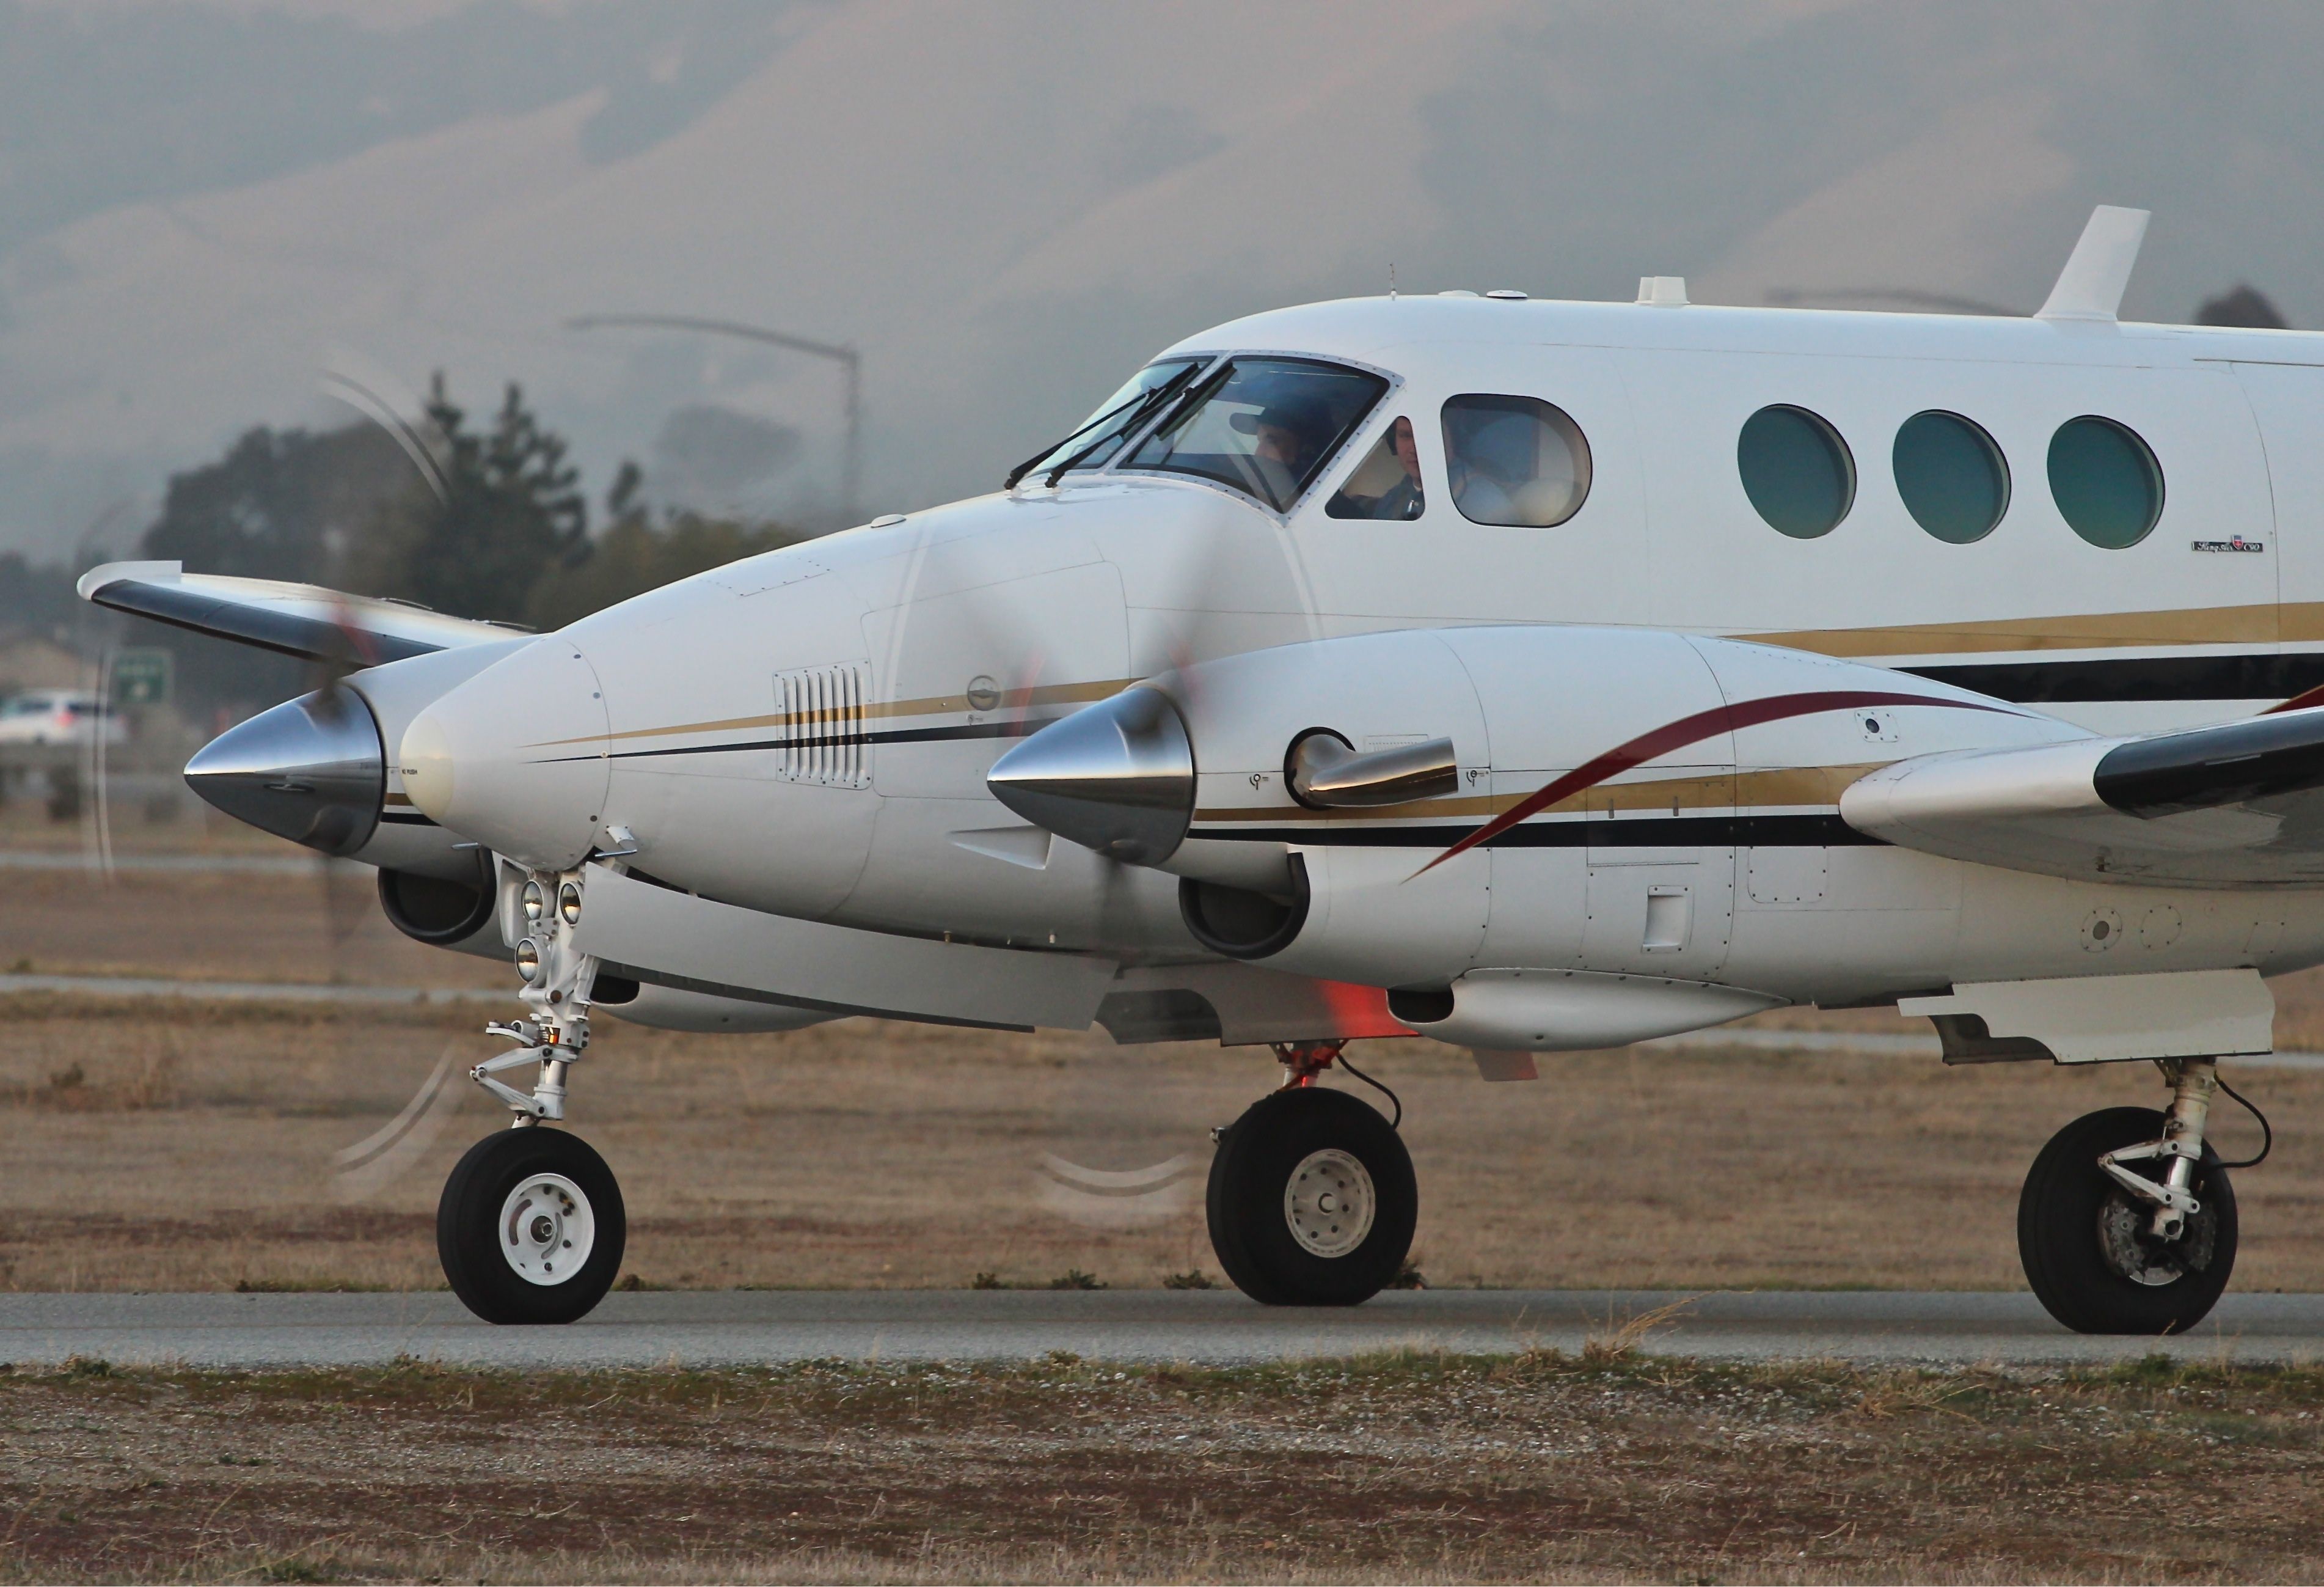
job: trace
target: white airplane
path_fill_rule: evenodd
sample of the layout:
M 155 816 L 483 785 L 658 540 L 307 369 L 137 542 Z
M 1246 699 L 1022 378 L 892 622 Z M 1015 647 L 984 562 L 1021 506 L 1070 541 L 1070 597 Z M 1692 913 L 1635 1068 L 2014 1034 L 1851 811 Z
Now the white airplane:
M 622 1259 L 623 1204 L 605 1162 L 559 1122 L 595 1011 L 687 1030 L 779 1030 L 844 1015 L 1274 1047 L 1286 1082 L 1217 1135 L 1207 1213 L 1220 1265 L 1260 1302 L 1360 1303 L 1397 1274 L 1416 1225 L 1416 1177 L 1392 1121 L 1351 1093 L 1310 1084 L 1351 1038 L 1425 1034 L 1472 1048 L 1485 1079 L 1533 1078 L 1536 1051 L 1605 1048 L 1790 1005 L 1896 1008 L 1933 1020 L 1948 1061 L 2158 1062 L 2169 1105 L 2097 1112 L 2059 1131 L 2024 1183 L 2018 1240 L 2032 1288 L 2065 1325 L 2090 1332 L 2183 1332 L 2224 1290 L 2238 1237 L 2227 1167 L 2204 1140 L 2219 1058 L 2270 1049 L 2270 975 L 2324 961 L 2324 337 L 2118 323 L 2144 212 L 2100 208 L 2036 317 L 1977 318 L 1691 307 L 1677 279 L 1648 278 L 1635 304 L 1529 301 L 1513 291 L 1335 301 L 1238 319 L 1171 347 L 998 493 L 733 563 L 540 636 L 317 589 L 115 563 L 82 579 L 87 599 L 207 633 L 363 669 L 229 731 L 187 768 L 203 798 L 264 829 L 376 866 L 387 916 L 417 940 L 515 962 L 525 1017 L 492 1028 L 515 1045 L 473 1072 L 516 1116 L 466 1154 L 442 1195 L 438 1246 L 454 1291 L 493 1322 L 567 1322 L 597 1303 Z

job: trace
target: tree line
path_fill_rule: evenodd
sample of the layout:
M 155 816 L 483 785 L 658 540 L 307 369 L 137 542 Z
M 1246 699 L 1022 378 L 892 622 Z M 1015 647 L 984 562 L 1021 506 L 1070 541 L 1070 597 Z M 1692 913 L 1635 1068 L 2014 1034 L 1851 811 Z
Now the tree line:
M 551 629 L 670 581 L 802 538 L 789 528 L 650 509 L 636 465 L 623 464 L 603 504 L 603 527 L 596 532 L 567 444 L 526 405 L 521 387 L 511 382 L 497 409 L 480 425 L 450 399 L 440 374 L 432 383 L 422 423 L 400 435 L 371 422 L 323 431 L 253 427 L 216 461 L 171 477 L 161 512 L 139 541 L 142 557 L 182 562 L 189 571 L 281 579 L 413 602 L 448 614 Z M 186 634 L 176 637 L 181 690 L 198 704 L 254 703 L 279 698 L 301 687 L 297 663 Z

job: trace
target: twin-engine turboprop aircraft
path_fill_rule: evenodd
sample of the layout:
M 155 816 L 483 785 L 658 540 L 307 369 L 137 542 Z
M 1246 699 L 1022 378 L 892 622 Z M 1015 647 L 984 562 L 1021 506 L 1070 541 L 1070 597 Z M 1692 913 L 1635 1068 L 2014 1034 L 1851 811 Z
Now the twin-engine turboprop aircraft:
M 388 917 L 418 940 L 515 961 L 525 1012 L 475 1076 L 516 1114 L 450 1176 L 438 1223 L 447 1275 L 467 1305 L 496 1322 L 571 1320 L 594 1306 L 618 1269 L 625 1223 L 613 1173 L 562 1121 L 595 1011 L 686 1029 L 781 1029 L 851 1013 L 992 1028 L 1103 1026 L 1118 1040 L 1272 1045 L 1287 1079 L 1217 1137 L 1207 1214 L 1221 1266 L 1262 1302 L 1359 1303 L 1397 1274 L 1416 1225 L 1416 1178 L 1394 1126 L 1353 1093 L 1310 1084 L 1350 1039 L 1424 1033 L 1472 1048 L 1486 1079 L 1532 1078 L 1535 1051 L 1604 1048 L 1788 1005 L 1892 1006 L 1934 1020 L 1948 1061 L 2159 1062 L 2168 1108 L 2104 1110 L 2064 1127 L 2025 1181 L 2019 1243 L 2031 1286 L 2059 1320 L 2083 1331 L 2183 1331 L 2227 1283 L 2238 1232 L 2227 1167 L 2204 1140 L 2218 1058 L 2270 1048 L 2270 974 L 2324 961 L 2324 337 L 2118 324 L 2144 212 L 2099 209 L 2042 313 L 2017 320 L 1702 308 L 1664 277 L 1622 306 L 1461 293 L 1324 303 L 1236 320 L 1168 349 L 1001 492 L 724 566 L 539 637 L 331 592 L 118 563 L 81 582 L 97 604 L 361 670 L 227 732 L 187 769 L 206 799 L 256 826 L 376 866 Z

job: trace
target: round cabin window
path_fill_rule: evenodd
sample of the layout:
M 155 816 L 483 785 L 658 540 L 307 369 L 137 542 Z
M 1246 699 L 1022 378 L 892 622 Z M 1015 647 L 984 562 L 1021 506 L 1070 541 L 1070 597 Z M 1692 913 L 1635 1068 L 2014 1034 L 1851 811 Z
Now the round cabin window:
M 2061 515 L 2080 537 L 2100 549 L 2126 549 L 2142 540 L 2158 522 L 2164 501 L 2163 475 L 2153 453 L 2141 438 L 2122 424 L 2098 416 L 2081 416 L 2067 421 L 2054 433 L 2048 452 L 2048 474 L 2053 499 Z
M 1821 417 L 1794 405 L 1772 405 L 1759 410 L 1743 425 L 1738 442 L 1738 465 L 1743 486 L 1754 508 L 1769 525 L 1788 537 L 1811 540 L 1830 532 L 1849 514 L 1857 484 L 1852 456 L 1840 434 Z
M 1893 449 L 1892 466 L 1898 492 L 1914 520 L 1932 537 L 1953 545 L 1980 540 L 1997 526 L 2006 511 L 2010 494 L 2009 469 L 1997 446 L 1984 429 L 1959 414 L 1932 410 L 1914 415 L 1899 429 Z

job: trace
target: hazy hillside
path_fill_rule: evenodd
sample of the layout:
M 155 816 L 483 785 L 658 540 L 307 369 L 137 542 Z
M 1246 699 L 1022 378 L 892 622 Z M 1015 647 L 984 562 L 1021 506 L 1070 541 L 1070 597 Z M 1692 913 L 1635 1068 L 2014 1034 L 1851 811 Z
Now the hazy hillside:
M 0 242 L 0 543 L 59 555 L 249 421 L 345 417 L 317 387 L 326 366 L 415 389 L 440 364 L 475 399 L 518 377 L 601 477 L 628 454 L 681 490 L 673 412 L 723 410 L 799 433 L 797 457 L 728 490 L 755 510 L 808 510 L 835 489 L 839 384 L 830 366 L 745 345 L 660 333 L 567 330 L 569 316 L 633 309 L 727 317 L 863 347 L 872 511 L 981 490 L 1157 345 L 1227 315 L 1307 297 L 1451 285 L 1625 297 L 1639 273 L 1687 273 L 1701 301 L 1840 301 L 1869 288 L 2034 307 L 2093 202 L 2149 204 L 2158 216 L 2126 312 L 2180 319 L 2207 293 L 2255 280 L 2300 324 L 2324 324 L 2324 118 L 2302 78 L 2324 51 L 2324 12 L 2308 5 L 1745 4 L 1183 3 L 1154 7 L 877 0 L 741 12 L 480 2 L 387 34 L 245 4 L 214 39 L 188 25 L 171 70 L 106 74 L 72 55 L 51 87 L 139 97 L 148 169 L 111 136 L 85 152 L 101 208 L 57 208 L 72 148 L 42 147 L 46 229 Z M 207 125 L 237 71 L 262 88 L 293 58 L 309 80 L 279 109 L 254 94 L 201 161 L 173 149 L 169 110 Z M 151 20 L 134 5 L 72 14 L 97 42 Z M 0 41 L 39 40 L 63 25 L 49 6 L 0 16 Z M 317 109 L 401 105 L 355 136 Z M 428 28 L 462 30 L 468 53 L 410 44 Z

